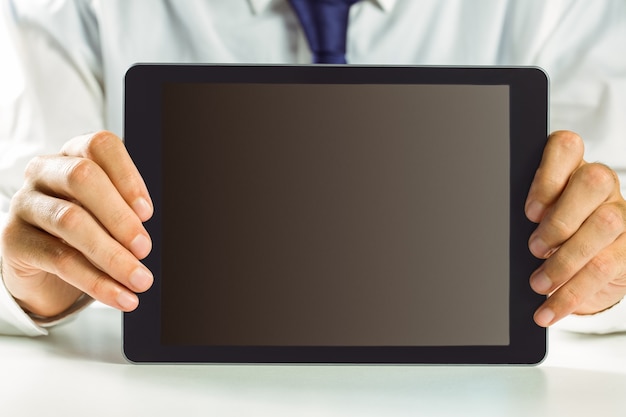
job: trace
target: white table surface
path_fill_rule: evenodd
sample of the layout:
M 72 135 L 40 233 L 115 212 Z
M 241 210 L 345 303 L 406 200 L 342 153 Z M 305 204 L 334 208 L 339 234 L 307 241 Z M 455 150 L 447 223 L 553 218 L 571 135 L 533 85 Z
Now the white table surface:
M 626 416 L 626 334 L 603 336 L 577 335 L 554 330 L 550 332 L 550 352 L 546 361 L 538 367 L 464 366 L 389 366 L 147 365 L 133 365 L 126 362 L 121 353 L 121 314 L 108 308 L 89 308 L 74 321 L 55 329 L 50 336 L 37 338 L 0 337 L 0 416 L 210 416 L 565 416 Z

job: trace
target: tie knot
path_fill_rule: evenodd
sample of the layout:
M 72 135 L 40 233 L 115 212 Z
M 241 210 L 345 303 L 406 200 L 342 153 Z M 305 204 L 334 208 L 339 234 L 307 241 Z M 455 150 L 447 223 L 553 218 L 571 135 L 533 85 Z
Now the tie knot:
M 347 26 L 350 7 L 359 0 L 289 0 L 300 21 L 312 53 L 314 63 L 326 63 L 345 64 Z

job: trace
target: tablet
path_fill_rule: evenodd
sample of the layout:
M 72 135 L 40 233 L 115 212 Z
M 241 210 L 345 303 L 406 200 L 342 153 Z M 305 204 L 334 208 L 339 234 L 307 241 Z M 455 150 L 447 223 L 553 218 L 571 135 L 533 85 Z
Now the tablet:
M 155 277 L 154 287 L 140 296 L 139 308 L 123 317 L 123 351 L 131 362 L 264 363 L 534 364 L 540 362 L 546 353 L 546 330 L 533 323 L 533 312 L 545 300 L 529 288 L 529 276 L 541 263 L 528 252 L 527 241 L 535 226 L 524 216 L 524 202 L 547 137 L 547 76 L 538 68 L 382 67 L 378 66 L 150 65 L 132 66 L 125 78 L 125 142 L 147 185 L 155 205 L 154 217 L 145 224 L 153 240 L 153 251 L 144 261 Z

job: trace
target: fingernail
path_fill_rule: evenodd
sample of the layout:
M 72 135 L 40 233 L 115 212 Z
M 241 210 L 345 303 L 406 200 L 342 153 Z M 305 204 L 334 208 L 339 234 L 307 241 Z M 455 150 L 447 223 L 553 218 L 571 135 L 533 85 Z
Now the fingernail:
M 543 294 L 547 294 L 552 287 L 553 283 L 544 271 L 540 271 L 531 277 L 531 286 L 536 293 Z
M 526 209 L 526 214 L 529 220 L 533 221 L 533 222 L 537 223 L 541 220 L 543 213 L 545 209 L 545 206 L 539 202 L 535 200 L 528 205 Z
M 135 290 L 142 292 L 148 290 L 151 286 L 154 280 L 152 274 L 146 268 L 142 267 L 138 267 L 130 274 L 129 281 Z
M 538 258 L 546 258 L 552 251 L 550 247 L 539 237 L 535 237 L 530 240 L 529 247 L 530 251 Z
M 116 301 L 123 310 L 127 311 L 131 311 L 135 309 L 138 305 L 139 301 L 137 296 L 133 294 L 126 291 L 123 291 L 118 294 Z
M 151 249 L 151 242 L 144 234 L 139 234 L 134 238 L 130 244 L 130 249 L 135 256 L 139 259 L 145 258 L 149 253 Z
M 142 221 L 144 221 L 150 218 L 152 214 L 152 208 L 146 199 L 141 197 L 133 201 L 132 208 Z
M 545 307 L 536 312 L 535 317 L 535 322 L 539 325 L 543 327 L 548 327 L 551 323 L 555 316 L 555 314 L 550 308 L 546 307 Z

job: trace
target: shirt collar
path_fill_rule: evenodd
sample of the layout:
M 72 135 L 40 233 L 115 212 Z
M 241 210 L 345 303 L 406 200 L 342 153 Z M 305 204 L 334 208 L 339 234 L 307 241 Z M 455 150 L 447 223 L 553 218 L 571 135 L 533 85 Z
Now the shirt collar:
M 273 0 L 248 0 L 251 8 L 254 14 L 259 14 L 263 12 L 269 5 Z M 377 5 L 383 12 L 389 12 L 394 6 L 397 0 L 360 0 L 363 1 L 371 1 Z

